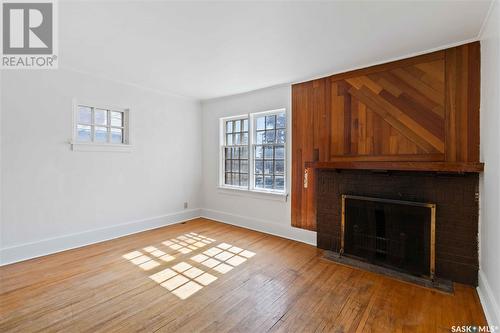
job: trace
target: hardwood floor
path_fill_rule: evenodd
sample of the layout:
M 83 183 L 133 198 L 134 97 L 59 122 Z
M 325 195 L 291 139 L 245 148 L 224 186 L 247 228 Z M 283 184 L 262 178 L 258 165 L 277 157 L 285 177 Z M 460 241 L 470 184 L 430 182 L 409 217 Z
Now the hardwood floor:
M 0 268 L 0 332 L 64 331 L 69 332 L 199 332 L 263 332 L 267 331 L 292 332 L 449 332 L 452 325 L 486 325 L 475 288 L 455 284 L 455 295 L 449 295 L 340 265 L 321 259 L 321 251 L 309 245 L 204 219 L 196 219 L 185 223 L 145 232 Z

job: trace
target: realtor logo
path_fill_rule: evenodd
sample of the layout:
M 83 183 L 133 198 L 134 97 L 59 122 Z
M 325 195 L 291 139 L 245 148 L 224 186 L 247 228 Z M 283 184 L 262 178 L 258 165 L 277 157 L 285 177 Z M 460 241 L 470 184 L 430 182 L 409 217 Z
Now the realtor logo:
M 2 4 L 2 46 L 3 48 L 1 65 L 3 69 L 10 68 L 57 68 L 56 42 L 55 37 L 56 28 L 55 21 L 56 17 L 55 12 L 55 2 L 50 0 L 40 1 L 33 0 L 29 2 L 5 1 Z

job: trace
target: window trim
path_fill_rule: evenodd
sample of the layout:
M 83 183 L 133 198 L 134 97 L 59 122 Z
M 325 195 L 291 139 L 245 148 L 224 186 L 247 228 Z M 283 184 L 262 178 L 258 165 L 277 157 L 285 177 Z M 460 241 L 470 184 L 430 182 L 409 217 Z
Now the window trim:
M 119 107 L 105 104 L 95 103 L 89 101 L 73 99 L 72 104 L 72 138 L 70 141 L 72 151 L 76 151 L 89 152 L 93 151 L 98 152 L 131 152 L 133 148 L 131 141 L 131 125 L 130 117 L 131 115 L 130 108 Z M 78 112 L 78 106 L 85 106 L 90 107 L 93 109 L 100 109 L 107 110 L 107 121 L 110 122 L 110 111 L 123 112 L 123 126 L 121 127 L 123 131 L 123 143 L 120 144 L 108 142 L 80 142 L 77 140 Z M 94 112 L 92 112 L 91 128 L 92 138 L 94 135 L 94 127 L 99 125 L 94 124 L 93 116 Z M 108 125 L 100 127 L 118 128 L 119 127 L 113 126 L 109 123 Z
M 247 193 L 254 193 L 282 197 L 286 199 L 288 196 L 288 171 L 289 127 L 289 119 L 286 108 L 281 108 L 264 111 L 254 112 L 219 118 L 219 164 L 218 171 L 219 175 L 218 182 L 218 188 L 222 190 L 232 190 L 242 194 Z M 285 127 L 286 139 L 284 145 L 284 190 L 282 191 L 255 188 L 255 174 L 254 176 L 255 169 L 254 148 L 255 144 L 256 118 L 262 116 L 277 114 L 279 113 L 285 113 L 286 119 Z M 248 129 L 249 133 L 248 138 L 248 161 L 249 166 L 248 175 L 248 187 L 243 187 L 231 185 L 226 185 L 224 182 L 225 170 L 224 149 L 226 146 L 226 129 L 225 125 L 226 121 L 237 120 L 239 119 L 248 119 Z

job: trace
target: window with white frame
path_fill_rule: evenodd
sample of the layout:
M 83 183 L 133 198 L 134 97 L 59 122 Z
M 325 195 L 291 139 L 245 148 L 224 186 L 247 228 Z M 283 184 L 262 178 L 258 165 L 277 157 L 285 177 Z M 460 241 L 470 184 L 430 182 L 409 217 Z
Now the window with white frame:
M 286 113 L 284 109 L 249 114 L 242 116 L 226 118 L 221 119 L 221 129 L 222 133 L 221 140 L 221 176 L 220 185 L 224 187 L 279 193 L 285 193 L 286 189 Z
M 128 110 L 123 109 L 100 107 L 77 104 L 75 112 L 75 129 L 74 142 L 76 143 L 126 145 L 128 144 Z

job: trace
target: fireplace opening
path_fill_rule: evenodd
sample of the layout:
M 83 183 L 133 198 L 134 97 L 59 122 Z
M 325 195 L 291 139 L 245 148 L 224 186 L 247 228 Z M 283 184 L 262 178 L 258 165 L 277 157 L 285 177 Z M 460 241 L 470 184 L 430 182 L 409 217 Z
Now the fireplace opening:
M 412 275 L 434 279 L 435 267 L 435 204 L 386 199 L 351 195 L 342 195 L 341 247 L 340 254 Z

